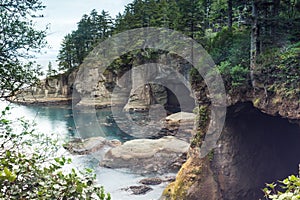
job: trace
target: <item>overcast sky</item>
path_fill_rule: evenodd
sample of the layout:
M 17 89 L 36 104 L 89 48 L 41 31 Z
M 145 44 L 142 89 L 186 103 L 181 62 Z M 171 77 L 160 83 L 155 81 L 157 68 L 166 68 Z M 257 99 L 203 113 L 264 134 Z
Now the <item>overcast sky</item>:
M 50 60 L 53 66 L 57 66 L 56 62 L 60 44 L 64 36 L 69 33 L 73 30 L 75 30 L 79 21 L 84 14 L 89 14 L 92 9 L 96 9 L 99 13 L 103 10 L 108 11 L 110 15 L 114 18 L 119 12 L 123 13 L 125 5 L 133 1 L 131 0 L 59 0 L 43 0 L 43 2 L 46 7 L 42 13 L 44 16 L 43 18 L 37 19 L 37 28 L 41 29 L 45 28 L 48 23 L 50 27 L 47 38 L 49 48 L 43 50 L 43 55 L 37 55 L 37 62 L 46 68 Z

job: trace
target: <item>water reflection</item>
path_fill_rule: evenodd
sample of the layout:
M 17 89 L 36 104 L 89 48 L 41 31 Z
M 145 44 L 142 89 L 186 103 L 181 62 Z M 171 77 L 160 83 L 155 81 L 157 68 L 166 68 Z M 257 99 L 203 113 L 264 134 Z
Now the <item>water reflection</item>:
M 97 110 L 96 115 L 97 116 L 96 120 L 93 120 L 92 113 L 80 113 L 79 118 L 76 122 L 76 126 L 74 122 L 72 107 L 67 105 L 56 105 L 46 106 L 26 105 L 28 106 L 21 105 L 0 101 L 0 110 L 2 110 L 8 105 L 12 108 L 9 115 L 7 117 L 12 120 L 23 117 L 29 121 L 33 121 L 36 125 L 37 131 L 54 135 L 62 139 L 67 140 L 73 137 L 81 137 L 85 138 L 99 136 L 103 136 L 109 139 L 117 139 L 123 142 L 129 140 L 133 138 L 121 131 L 115 123 L 113 119 L 111 118 L 112 114 L 110 109 L 105 109 Z M 79 135 L 77 130 L 81 130 Z

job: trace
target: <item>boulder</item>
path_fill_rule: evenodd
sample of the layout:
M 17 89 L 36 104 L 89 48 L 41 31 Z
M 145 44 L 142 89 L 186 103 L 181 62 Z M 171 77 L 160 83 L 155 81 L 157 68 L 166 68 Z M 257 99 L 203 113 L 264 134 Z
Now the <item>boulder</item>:
M 139 139 L 133 140 L 126 142 L 122 145 L 115 148 L 111 149 L 106 153 L 102 162 L 101 163 L 102 166 L 112 168 L 127 168 L 137 173 L 145 174 L 152 173 L 157 173 L 161 174 L 169 172 L 176 172 L 178 169 L 178 165 L 173 166 L 173 164 L 178 162 L 178 158 L 187 152 L 189 148 L 189 143 L 178 139 L 172 136 L 167 136 L 162 138 L 154 140 L 155 139 Z
M 197 116 L 193 113 L 185 112 L 177 112 L 166 117 L 163 122 L 164 124 L 164 128 L 160 132 L 161 135 L 170 135 L 190 143 L 193 136 L 194 123 Z
M 126 188 L 122 190 L 129 191 L 134 195 L 143 195 L 152 190 L 154 190 L 151 187 L 143 185 L 138 185 L 140 186 L 131 186 L 127 188 Z
M 71 141 L 64 145 L 64 148 L 68 150 L 70 152 L 74 154 L 84 155 L 87 154 L 93 153 L 99 151 L 108 147 L 115 147 L 121 145 L 121 142 L 117 140 L 106 140 L 105 138 L 101 137 L 90 137 L 92 138 L 82 139 L 75 139 L 72 141 Z
M 166 121 L 169 123 L 194 123 L 196 116 L 197 115 L 193 113 L 183 112 L 178 112 L 173 114 L 172 114 L 167 117 L 166 116 Z
M 145 178 L 139 181 L 139 183 L 143 184 L 144 185 L 158 185 L 162 183 L 164 181 L 160 178 L 156 177 L 151 177 L 153 178 Z

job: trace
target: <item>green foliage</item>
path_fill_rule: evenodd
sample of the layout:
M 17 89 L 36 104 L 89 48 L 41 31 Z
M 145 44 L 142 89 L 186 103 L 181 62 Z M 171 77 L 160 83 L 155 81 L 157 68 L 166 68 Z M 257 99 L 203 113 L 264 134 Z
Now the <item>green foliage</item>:
M 209 110 L 207 106 L 201 105 L 199 108 L 199 120 L 201 124 L 200 125 L 201 128 L 205 128 L 203 127 L 206 126 L 209 118 Z
M 25 86 L 32 85 L 38 81 L 38 77 L 41 73 L 40 67 L 33 62 L 28 60 L 33 57 L 31 53 L 34 52 L 39 52 L 41 47 L 45 46 L 45 31 L 39 31 L 34 29 L 34 24 L 31 18 L 36 17 L 35 12 L 42 10 L 44 7 L 40 0 L 26 0 L 22 1 L 18 0 L 17 1 L 3 0 L 0 3 L 0 37 L 1 41 L 0 46 L 0 90 L 1 92 L 0 97 L 6 97 L 13 96 L 16 91 Z
M 209 120 L 209 109 L 207 105 L 200 105 L 202 106 L 198 106 L 192 111 L 197 115 L 196 120 L 198 124 L 198 125 L 197 129 L 196 134 L 191 142 L 191 147 L 197 147 L 201 146 L 203 140 L 205 135 L 206 130 Z
M 265 196 L 266 199 L 277 200 L 293 200 L 300 199 L 300 180 L 298 176 L 293 175 L 289 176 L 282 181 L 278 181 L 278 184 L 274 183 L 268 184 L 266 184 L 266 188 L 263 189 Z
M 257 79 L 261 82 L 267 87 L 269 91 L 279 92 L 283 92 L 283 94 L 287 95 L 293 92 L 292 96 L 300 95 L 300 90 L 299 92 L 300 84 L 299 82 L 300 78 L 300 66 L 299 62 L 300 58 L 300 42 L 299 42 L 292 45 L 290 45 L 285 48 L 275 49 L 271 49 L 260 56 L 259 62 L 260 66 L 257 71 Z
M 193 0 L 192 1 L 188 0 L 182 0 L 177 2 L 177 4 L 179 8 L 179 21 L 178 26 L 175 28 L 180 31 L 186 35 L 196 40 L 200 41 L 203 36 L 204 36 L 204 32 L 205 32 L 202 25 L 204 18 L 204 10 L 201 4 L 201 1 Z
M 219 70 L 223 78 L 227 84 L 226 85 L 230 84 L 229 85 L 230 88 L 233 88 L 244 85 L 248 85 L 247 84 L 249 80 L 249 69 L 239 64 L 239 65 L 232 66 L 230 62 L 228 61 L 223 61 L 225 62 L 221 62 L 217 67 Z
M 105 39 L 111 35 L 112 29 L 112 20 L 108 13 L 103 10 L 99 15 L 96 10 L 92 10 L 90 15 L 83 15 L 82 19 L 78 23 L 77 30 L 73 31 L 71 34 L 67 34 L 64 38 L 62 42 L 58 57 L 59 64 L 59 70 L 65 71 L 79 66 L 83 61 L 88 54 L 97 44 Z
M 213 58 L 216 64 L 218 64 L 222 62 L 223 61 L 228 61 L 234 65 L 242 64 L 243 65 L 249 65 L 250 37 L 248 32 L 244 30 L 238 29 L 230 31 L 228 28 L 223 28 L 222 31 L 218 32 L 214 38 L 213 37 L 209 45 L 209 52 Z
M 192 84 L 198 82 L 199 82 L 203 79 L 202 78 L 197 69 L 193 67 L 192 67 L 189 72 L 190 80 L 190 81 Z
M 240 65 L 235 65 L 235 66 L 231 68 L 230 73 L 230 74 L 232 78 L 232 84 L 233 86 L 237 86 L 246 85 L 246 84 L 248 81 L 248 79 L 249 69 L 244 67 L 239 64 Z
M 210 162 L 212 162 L 214 158 L 214 150 L 212 150 L 207 154 L 209 155 L 207 155 Z
M 73 169 L 68 173 L 65 166 L 72 161 L 63 157 L 53 159 L 53 154 L 57 149 L 56 143 L 49 137 L 40 133 L 36 133 L 33 126 L 26 121 L 21 119 L 17 123 L 5 119 L 5 115 L 9 108 L 2 112 L 0 123 L 0 183 L 0 199 L 93 199 L 110 200 L 110 194 L 105 195 L 103 188 L 95 185 L 95 176 L 89 168 L 84 172 Z M 12 127 L 19 127 L 20 124 L 21 130 Z
M 71 69 L 81 64 L 86 55 L 92 50 L 95 45 L 113 34 L 119 33 L 133 28 L 150 27 L 164 27 L 179 31 L 192 38 L 203 45 L 211 55 L 217 65 L 221 66 L 220 68 L 230 89 L 235 88 L 248 88 L 249 84 L 248 66 L 250 65 L 251 30 L 253 25 L 252 6 L 251 1 L 234 1 L 228 0 L 210 1 L 200 0 L 196 1 L 178 0 L 135 0 L 127 5 L 126 4 L 124 13 L 119 13 L 113 21 L 105 11 L 99 14 L 94 10 L 88 15 L 84 15 L 78 24 L 78 28 L 64 38 L 58 58 L 59 64 L 61 70 Z M 255 65 L 252 66 L 251 72 L 257 67 L 256 62 L 256 58 L 265 54 L 270 48 L 281 47 L 290 43 L 295 43 L 299 41 L 300 20 L 299 19 L 300 14 L 299 3 L 292 1 L 257 1 L 256 7 L 257 11 L 258 29 L 257 37 L 252 41 L 252 45 L 257 53 L 251 60 Z M 278 52 L 272 52 L 271 54 L 281 53 L 282 62 L 278 64 L 278 71 L 282 70 L 286 72 L 273 75 L 279 77 L 265 76 L 272 71 L 277 70 L 262 69 L 267 72 L 261 77 L 255 77 L 255 79 L 265 79 L 265 81 L 274 82 L 275 77 L 279 81 L 287 80 L 286 87 L 291 87 L 296 88 L 295 81 L 299 76 L 291 74 L 299 72 L 297 64 L 299 60 L 292 51 L 288 50 L 284 53 Z M 122 73 L 131 67 L 135 58 L 139 57 L 140 52 L 137 51 L 118 59 L 110 66 L 110 70 Z M 190 75 L 194 82 L 201 81 L 194 69 L 191 69 Z M 228 62 L 233 67 L 230 67 L 224 62 Z M 252 83 L 256 81 L 251 80 Z
M 48 64 L 48 68 L 46 74 L 47 77 L 54 76 L 58 73 L 57 72 L 54 68 L 53 70 L 52 64 L 50 61 Z

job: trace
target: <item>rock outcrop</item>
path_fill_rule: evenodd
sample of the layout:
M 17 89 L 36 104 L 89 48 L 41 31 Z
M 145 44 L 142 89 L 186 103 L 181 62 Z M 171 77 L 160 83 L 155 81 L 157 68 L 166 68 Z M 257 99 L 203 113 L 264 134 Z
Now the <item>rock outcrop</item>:
M 142 58 L 137 57 L 132 66 L 126 66 L 127 72 L 117 72 L 113 70 L 107 70 L 102 73 L 100 67 L 104 64 L 95 58 L 88 58 L 80 67 L 62 74 L 49 77 L 42 81 L 39 85 L 26 89 L 17 95 L 18 102 L 23 103 L 50 104 L 66 102 L 67 103 L 71 101 L 76 102 L 78 106 L 95 106 L 99 108 L 115 105 L 121 106 L 127 111 L 148 111 L 152 105 L 161 105 L 168 114 L 174 112 L 183 111 L 192 112 L 195 106 L 195 101 L 193 97 L 189 82 L 189 71 L 192 65 L 184 60 L 171 54 L 163 54 L 151 62 L 161 64 L 149 64 Z
M 215 149 L 210 152 L 206 157 L 200 158 L 198 146 L 190 149 L 189 154 L 188 161 L 183 165 L 178 174 L 175 182 L 171 183 L 164 191 L 163 199 L 182 199 L 189 200 L 200 199 L 213 200 L 220 199 L 233 200 L 242 199 L 249 200 L 263 198 L 262 188 L 268 183 L 281 179 L 291 174 L 297 174 L 300 153 L 300 149 L 296 142 L 300 140 L 300 129 L 295 120 L 290 121 L 279 116 L 278 113 L 273 116 L 263 113 L 250 102 L 243 102 L 228 107 L 227 115 L 224 129 Z M 267 113 L 273 113 L 274 110 L 266 110 Z M 277 111 L 282 108 L 276 107 Z
M 129 73 L 131 74 L 132 80 L 130 90 L 130 96 L 124 110 L 148 110 L 150 105 L 159 104 L 163 106 L 167 109 L 178 109 L 191 112 L 195 106 L 195 101 L 191 96 L 192 92 L 189 86 L 189 72 L 191 65 L 186 61 L 180 58 L 170 54 L 162 54 L 158 59 L 150 64 L 141 59 L 137 59 L 135 65 L 136 67 L 132 68 Z
M 53 76 L 52 76 L 40 81 L 38 85 L 27 88 L 19 92 L 15 97 L 11 98 L 11 101 L 24 104 L 39 104 L 43 105 L 56 104 L 68 104 L 72 102 L 73 86 L 77 73 L 77 69 L 73 69 L 75 70 Z
M 145 185 L 141 185 L 137 186 L 129 186 L 128 188 L 124 188 L 123 190 L 131 192 L 131 194 L 136 195 L 143 195 L 151 191 L 152 190 L 154 190 L 150 187 Z
M 116 147 L 121 145 L 121 142 L 117 140 L 108 140 L 102 137 L 90 137 L 92 138 L 82 139 L 75 139 L 71 141 L 64 145 L 64 148 L 68 150 L 70 153 L 75 154 L 82 155 L 94 153 L 98 151 L 102 150 L 106 148 L 111 148 Z
M 151 178 L 146 178 L 139 181 L 139 183 L 143 184 L 144 185 L 158 185 L 162 183 L 164 181 L 160 178 L 155 177 Z
M 174 165 L 178 160 L 178 158 L 187 152 L 189 147 L 189 143 L 183 141 L 171 136 L 167 136 L 160 139 L 153 140 L 149 139 L 141 139 L 133 140 L 126 142 L 122 145 L 112 149 L 107 152 L 101 164 L 103 166 L 111 168 L 126 168 L 130 169 L 134 172 L 143 174 L 156 173 L 176 172 L 178 169 L 178 165 Z
M 194 136 L 194 125 L 196 118 L 196 114 L 192 113 L 184 112 L 177 112 L 166 117 L 164 121 L 164 129 L 162 129 L 161 134 L 174 136 L 177 138 L 181 139 L 190 143 Z
M 250 88 L 243 91 L 237 91 L 227 94 L 227 100 L 228 112 L 225 127 L 218 141 L 218 147 L 210 152 L 205 158 L 200 159 L 199 147 L 195 144 L 189 149 L 190 138 L 185 137 L 189 135 L 195 135 L 197 142 L 191 141 L 200 145 L 205 135 L 205 128 L 201 127 L 200 134 L 192 133 L 192 129 L 186 129 L 185 124 L 191 125 L 195 116 L 191 114 L 186 114 L 178 118 L 179 113 L 168 117 L 164 127 L 159 131 L 145 133 L 133 130 L 137 138 L 158 138 L 165 135 L 173 135 L 156 140 L 146 139 L 134 140 L 117 147 L 113 148 L 106 153 L 102 165 L 114 168 L 128 168 L 139 173 L 177 171 L 173 167 L 180 156 L 188 152 L 188 159 L 179 172 L 175 182 L 166 189 L 164 195 L 165 199 L 183 199 L 187 200 L 202 199 L 211 200 L 218 199 L 239 199 L 250 200 L 262 197 L 261 190 L 265 183 L 280 179 L 291 173 L 297 173 L 298 159 L 300 150 L 294 141 L 299 141 L 300 107 L 299 94 L 292 96 L 269 91 L 264 88 Z M 73 93 L 79 100 L 78 106 L 92 106 L 105 107 L 114 104 L 120 104 L 122 109 L 129 111 L 151 111 L 152 105 L 161 105 L 160 113 L 169 114 L 174 111 L 192 112 L 195 105 L 189 86 L 185 85 L 183 79 L 189 80 L 190 64 L 169 54 L 164 54 L 155 60 L 163 65 L 149 65 L 145 68 L 136 67 L 124 74 L 117 74 L 110 70 L 101 75 L 98 68 L 101 63 L 86 63 L 77 71 L 49 78 L 42 82 L 40 86 L 31 88 L 19 95 L 19 102 L 30 103 L 39 102 L 46 103 L 69 102 Z M 198 104 L 210 105 L 207 95 L 207 89 L 199 83 L 196 96 Z M 144 65 L 144 60 L 138 58 L 135 62 L 135 66 Z M 188 131 L 181 136 L 178 132 L 179 126 Z M 82 151 L 77 149 L 77 153 L 92 152 L 96 149 L 86 149 Z M 103 144 L 99 141 L 96 146 Z M 165 66 L 172 66 L 173 70 Z M 179 71 L 182 76 L 177 76 Z M 176 164 L 177 168 L 182 164 Z

